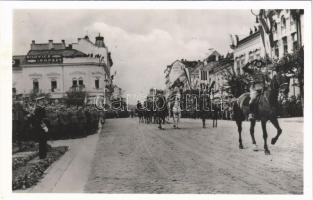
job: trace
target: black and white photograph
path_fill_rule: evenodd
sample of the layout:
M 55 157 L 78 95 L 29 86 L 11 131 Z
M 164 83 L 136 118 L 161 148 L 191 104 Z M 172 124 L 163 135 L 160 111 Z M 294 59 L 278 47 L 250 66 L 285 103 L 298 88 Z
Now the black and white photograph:
M 74 9 L 38 8 L 12 9 L 11 39 L 12 49 L 10 71 L 11 82 L 7 82 L 11 104 L 11 128 L 5 132 L 10 141 L 10 181 L 12 194 L 21 195 L 44 193 L 50 194 L 65 193 L 105 194 L 139 194 L 286 195 L 302 198 L 310 188 L 305 170 L 305 156 L 312 146 L 306 134 L 313 134 L 305 125 L 311 117 L 311 85 L 307 85 L 307 69 L 312 58 L 306 57 L 312 39 L 307 37 L 311 30 L 307 20 L 312 10 L 305 8 L 306 2 L 296 6 L 255 6 L 229 9 L 217 8 L 177 9 L 173 8 L 123 9 L 99 7 Z

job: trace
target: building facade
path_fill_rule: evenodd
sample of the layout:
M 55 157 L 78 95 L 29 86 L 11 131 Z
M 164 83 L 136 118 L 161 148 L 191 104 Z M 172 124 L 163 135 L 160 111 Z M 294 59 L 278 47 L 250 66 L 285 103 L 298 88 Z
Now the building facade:
M 273 38 L 272 53 L 272 57 L 276 60 L 280 59 L 287 54 L 291 54 L 300 47 L 304 45 L 303 41 L 304 27 L 304 14 L 303 10 L 296 10 L 284 9 L 282 10 L 268 10 L 272 15 L 273 25 L 271 34 Z M 290 85 L 289 90 L 289 96 L 299 96 L 300 92 L 299 84 L 297 78 L 291 77 Z
M 73 88 L 83 88 L 88 94 L 90 96 L 104 95 L 104 91 L 107 85 L 112 84 L 111 79 L 110 70 L 113 64 L 110 53 L 104 43 L 103 39 L 100 35 L 95 38 L 95 43 L 91 42 L 88 36 L 83 38 L 79 38 L 77 43 L 66 45 L 64 40 L 60 43 L 54 43 L 52 39 L 47 43 L 39 44 L 34 41 L 32 41 L 30 49 L 26 55 L 18 56 L 13 56 L 13 93 L 26 96 L 33 92 L 49 93 L 52 98 L 61 98 L 66 96 L 66 92 Z
M 293 53 L 296 49 L 303 45 L 303 32 L 304 27 L 303 10 L 296 10 L 285 9 L 281 10 L 269 10 L 272 14 L 272 21 L 273 19 L 272 26 L 273 43 L 272 52 L 272 57 L 275 59 L 280 59 L 285 55 L 289 53 Z
M 265 49 L 262 42 L 261 33 L 259 29 L 255 27 L 253 31 L 251 28 L 249 35 L 243 38 L 239 39 L 237 36 L 235 44 L 231 44 L 231 48 L 233 49 L 234 63 L 234 69 L 236 74 L 243 74 L 242 67 L 250 61 L 257 59 L 264 58 L 265 56 Z

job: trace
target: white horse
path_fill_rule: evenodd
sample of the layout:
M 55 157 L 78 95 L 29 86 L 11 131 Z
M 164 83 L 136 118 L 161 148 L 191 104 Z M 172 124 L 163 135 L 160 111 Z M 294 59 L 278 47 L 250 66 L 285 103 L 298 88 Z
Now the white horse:
M 174 104 L 172 109 L 173 117 L 173 127 L 178 129 L 179 128 L 178 125 L 181 115 L 180 99 L 180 95 L 179 93 L 175 95 L 175 97 Z

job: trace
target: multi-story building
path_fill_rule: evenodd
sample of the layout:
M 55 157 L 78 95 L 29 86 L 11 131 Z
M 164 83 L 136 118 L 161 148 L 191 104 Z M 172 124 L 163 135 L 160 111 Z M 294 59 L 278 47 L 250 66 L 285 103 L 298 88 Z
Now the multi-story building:
M 231 96 L 232 95 L 228 93 L 226 89 L 228 85 L 226 78 L 229 74 L 234 72 L 234 60 L 233 55 L 232 53 L 228 53 L 225 57 L 220 55 L 218 60 L 211 60 L 213 61 L 207 63 L 208 73 L 209 71 L 208 78 L 208 82 L 210 86 L 212 84 L 211 83 L 215 82 L 212 93 L 212 97 L 211 98 L 216 102 L 220 104 L 221 105 L 220 107 L 222 111 L 224 109 L 224 105 Z
M 272 25 L 272 32 L 273 40 L 272 53 L 272 57 L 278 59 L 282 58 L 285 54 L 292 53 L 298 48 L 303 45 L 303 31 L 304 25 L 303 14 L 303 10 L 296 10 L 284 9 L 282 10 L 268 10 L 268 12 L 271 12 L 273 22 Z
M 50 93 L 52 98 L 61 98 L 66 96 L 66 92 L 73 88 L 77 87 L 82 88 L 91 96 L 103 95 L 106 86 L 112 84 L 111 79 L 110 70 L 113 64 L 110 53 L 107 47 L 104 43 L 104 38 L 100 35 L 95 38 L 95 44 L 86 36 L 83 38 L 79 38 L 77 43 L 67 45 L 63 39 L 61 43 L 54 43 L 52 39 L 47 43 L 38 43 L 32 41 L 30 49 L 26 55 L 18 56 L 13 56 L 13 93 L 26 96 L 32 92 Z
M 242 67 L 250 61 L 257 59 L 264 58 L 265 56 L 265 49 L 262 42 L 261 33 L 259 29 L 260 28 L 254 27 L 253 31 L 251 28 L 249 35 L 240 39 L 241 38 L 237 37 L 236 36 L 234 44 L 231 44 L 231 48 L 233 49 L 234 63 L 234 69 L 236 74 L 243 74 Z
M 277 60 L 281 59 L 284 55 L 292 53 L 300 47 L 304 45 L 303 41 L 304 27 L 304 14 L 303 10 L 296 10 L 284 9 L 282 10 L 269 10 L 266 12 L 271 13 L 273 22 L 272 32 L 271 32 L 273 40 L 272 51 L 272 57 Z M 300 94 L 300 89 L 298 85 L 298 80 L 292 76 L 290 83 L 289 91 L 289 96 L 296 96 Z

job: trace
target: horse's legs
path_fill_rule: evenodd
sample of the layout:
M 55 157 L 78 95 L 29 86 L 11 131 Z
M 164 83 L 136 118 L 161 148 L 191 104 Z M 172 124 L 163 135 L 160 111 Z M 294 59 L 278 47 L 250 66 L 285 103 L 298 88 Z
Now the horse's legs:
M 266 127 L 266 120 L 261 120 L 262 129 L 263 133 L 264 145 L 264 151 L 266 155 L 270 155 L 270 152 L 267 145 L 267 136 L 268 138 Z
M 277 132 L 276 136 L 272 138 L 271 143 L 273 146 L 277 141 L 282 132 L 282 130 L 279 125 L 279 123 L 277 119 L 278 118 L 275 118 L 270 120 L 271 122 L 277 130 Z
M 255 140 L 254 131 L 255 126 L 256 122 L 256 120 L 252 120 L 250 126 L 250 133 L 253 145 L 254 145 L 254 149 L 252 150 L 257 151 L 258 151 L 258 147 Z
M 158 116 L 157 119 L 159 125 L 158 128 L 161 129 L 162 129 L 161 120 L 162 122 L 161 117 Z
M 255 138 L 254 135 L 254 130 L 256 122 L 255 120 L 252 120 L 250 126 L 250 134 L 252 139 L 252 143 L 255 144 L 256 144 Z
M 173 116 L 173 127 L 176 128 L 176 123 L 174 113 Z
M 205 118 L 202 118 L 203 129 L 204 128 L 206 127 L 205 122 Z
M 238 120 L 239 121 L 236 121 L 237 126 L 239 135 L 239 148 L 242 149 L 243 149 L 242 140 L 241 134 L 242 130 L 242 121 Z

